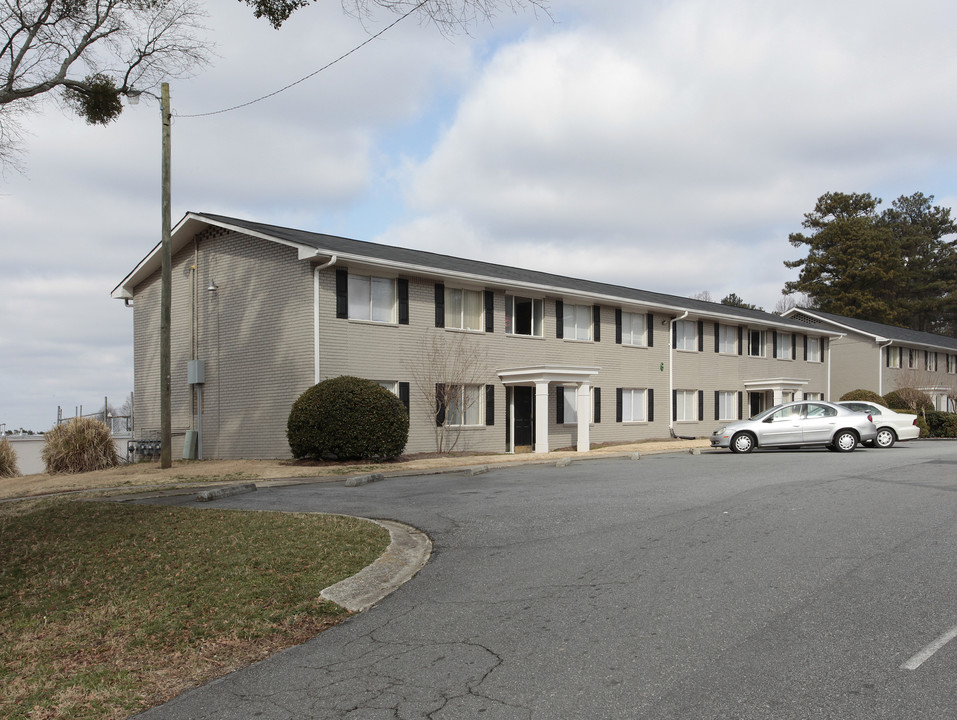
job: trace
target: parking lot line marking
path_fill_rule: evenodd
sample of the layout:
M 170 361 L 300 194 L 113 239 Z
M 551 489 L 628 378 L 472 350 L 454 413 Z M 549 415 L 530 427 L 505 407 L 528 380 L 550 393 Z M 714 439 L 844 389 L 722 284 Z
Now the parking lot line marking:
M 956 626 L 938 638 L 912 657 L 902 665 L 900 669 L 907 670 L 916 670 L 938 651 L 951 641 L 957 638 L 957 626 Z

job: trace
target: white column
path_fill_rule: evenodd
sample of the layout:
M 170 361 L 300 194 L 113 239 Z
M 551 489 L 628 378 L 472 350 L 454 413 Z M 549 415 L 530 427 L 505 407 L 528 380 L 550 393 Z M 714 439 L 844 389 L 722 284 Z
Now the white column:
M 776 406 L 783 403 L 783 390 L 779 388 L 773 389 L 773 399 L 772 406 Z
M 590 400 L 590 387 L 589 383 L 581 383 L 577 389 L 577 452 L 588 452 L 590 449 L 590 419 L 591 415 Z
M 548 382 L 536 382 L 535 413 L 535 454 L 549 452 L 548 441 L 548 435 L 549 415 L 548 411 L 550 398 Z

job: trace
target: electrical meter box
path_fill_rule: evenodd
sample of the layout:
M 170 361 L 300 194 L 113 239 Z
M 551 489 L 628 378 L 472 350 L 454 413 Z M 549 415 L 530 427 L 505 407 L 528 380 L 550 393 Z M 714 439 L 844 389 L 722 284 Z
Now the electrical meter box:
M 205 384 L 205 360 L 190 360 L 188 363 L 188 384 L 190 385 Z

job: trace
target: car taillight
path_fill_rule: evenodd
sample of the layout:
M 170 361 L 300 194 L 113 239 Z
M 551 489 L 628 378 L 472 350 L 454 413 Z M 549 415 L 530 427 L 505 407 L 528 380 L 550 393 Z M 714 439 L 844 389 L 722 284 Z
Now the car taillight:
M 868 414 L 868 420 L 871 422 L 873 422 L 873 419 L 871 414 Z
M 918 419 L 919 418 L 915 417 L 912 423 L 913 425 L 917 426 L 918 424 Z

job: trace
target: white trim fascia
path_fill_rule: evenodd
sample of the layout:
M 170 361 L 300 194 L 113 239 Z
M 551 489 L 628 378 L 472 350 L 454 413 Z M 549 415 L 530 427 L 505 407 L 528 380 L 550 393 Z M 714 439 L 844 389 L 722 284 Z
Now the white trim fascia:
M 788 316 L 794 312 L 799 312 L 810 316 L 821 322 L 838 327 L 848 332 L 838 333 L 836 337 L 844 337 L 849 332 L 873 338 L 877 342 L 881 342 L 890 341 L 891 343 L 896 342 L 891 339 L 842 324 L 827 318 L 820 317 L 809 310 L 798 308 L 791 308 L 781 315 Z

